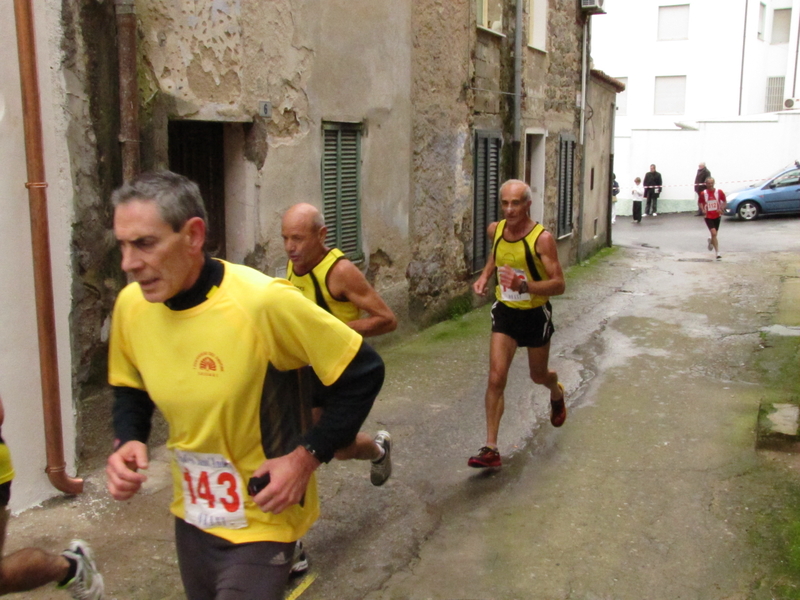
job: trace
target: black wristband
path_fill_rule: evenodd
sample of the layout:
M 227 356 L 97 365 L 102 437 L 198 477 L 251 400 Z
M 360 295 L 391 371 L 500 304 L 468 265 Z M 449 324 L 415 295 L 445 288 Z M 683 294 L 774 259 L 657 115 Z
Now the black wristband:
M 523 281 L 520 283 L 519 292 L 521 294 L 527 294 L 528 292 L 528 285 L 527 281 Z

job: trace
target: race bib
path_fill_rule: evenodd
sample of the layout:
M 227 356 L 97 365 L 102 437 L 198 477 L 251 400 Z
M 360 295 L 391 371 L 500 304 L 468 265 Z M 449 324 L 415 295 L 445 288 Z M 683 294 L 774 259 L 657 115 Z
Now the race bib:
M 239 529 L 247 526 L 247 520 L 245 516 L 243 494 L 244 487 L 240 475 L 234 467 L 224 456 L 217 454 L 188 452 L 175 450 L 175 458 L 181 471 L 184 506 L 184 520 L 202 529 L 208 529 L 214 527 L 222 527 L 230 529 Z
M 527 301 L 531 299 L 530 293 L 521 294 L 512 290 L 511 288 L 506 288 L 501 285 L 501 296 L 502 300 L 511 302 L 516 301 Z M 527 283 L 527 279 L 524 270 L 514 268 L 515 275 Z
M 719 203 L 717 199 L 708 199 L 706 202 L 706 208 L 707 212 L 714 212 L 718 211 L 719 205 Z

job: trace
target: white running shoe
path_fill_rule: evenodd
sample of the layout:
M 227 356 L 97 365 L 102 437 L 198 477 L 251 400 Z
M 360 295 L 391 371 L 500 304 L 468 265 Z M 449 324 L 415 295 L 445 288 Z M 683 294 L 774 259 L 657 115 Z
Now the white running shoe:
M 103 578 L 97 569 L 91 549 L 85 541 L 77 539 L 71 542 L 68 549 L 62 552 L 63 556 L 77 563 L 77 570 L 75 576 L 63 586 L 58 586 L 67 589 L 75 600 L 102 600 L 104 592 Z
M 307 555 L 304 549 L 302 541 L 298 540 L 295 545 L 292 565 L 290 569 L 290 578 L 297 577 L 307 572 L 309 568 L 309 563 Z
M 388 431 L 380 430 L 373 441 L 384 449 L 384 456 L 377 461 L 372 462 L 370 477 L 371 483 L 375 486 L 381 486 L 388 480 L 392 473 L 391 450 L 391 437 Z

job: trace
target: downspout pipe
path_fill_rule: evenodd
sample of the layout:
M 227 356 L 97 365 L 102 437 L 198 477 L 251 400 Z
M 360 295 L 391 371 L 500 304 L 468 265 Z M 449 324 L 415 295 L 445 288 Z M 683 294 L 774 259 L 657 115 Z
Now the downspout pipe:
M 586 163 L 587 155 L 585 143 L 586 101 L 587 90 L 588 70 L 587 58 L 588 54 L 588 40 L 590 28 L 591 16 L 585 13 L 584 18 L 582 53 L 581 82 L 580 121 L 580 143 L 582 150 L 580 189 L 580 198 L 578 218 L 578 232 L 577 259 L 579 263 L 583 260 L 584 255 L 583 246 L 584 208 L 585 204 L 584 199 L 586 189 L 585 182 L 587 167 Z
M 520 174 L 525 172 L 523 167 L 520 163 L 522 156 L 521 109 L 522 87 L 522 53 L 523 49 L 522 45 L 523 29 L 523 0 L 517 0 L 516 5 L 516 18 L 514 48 L 514 105 L 513 140 L 515 152 L 514 169 L 515 170 L 514 177 L 520 179 Z
M 34 30 L 32 0 L 14 0 L 15 15 L 20 72 L 28 183 L 24 184 L 28 191 L 31 219 L 35 294 L 47 461 L 46 472 L 52 485 L 58 490 L 68 494 L 77 494 L 83 491 L 83 480 L 67 476 L 64 456 L 55 326 L 54 305 L 49 237 L 42 129 Z
M 140 145 L 138 119 L 139 106 L 137 72 L 137 42 L 136 37 L 137 27 L 134 0 L 115 0 L 118 47 L 120 120 L 120 131 L 119 140 L 121 145 L 123 181 L 129 181 L 140 172 Z

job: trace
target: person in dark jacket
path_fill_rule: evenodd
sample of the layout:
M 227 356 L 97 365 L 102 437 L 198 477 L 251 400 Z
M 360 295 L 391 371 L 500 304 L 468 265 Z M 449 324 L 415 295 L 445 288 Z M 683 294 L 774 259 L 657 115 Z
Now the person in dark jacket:
M 662 176 L 656 169 L 656 165 L 650 164 L 650 170 L 644 177 L 644 194 L 646 201 L 645 216 L 657 216 L 657 201 L 662 189 Z
M 706 164 L 700 161 L 694 183 L 694 190 L 697 195 L 697 201 L 698 209 L 695 216 L 703 216 L 703 212 L 700 203 L 700 194 L 707 189 L 706 181 L 711 175 L 710 171 L 706 168 Z

